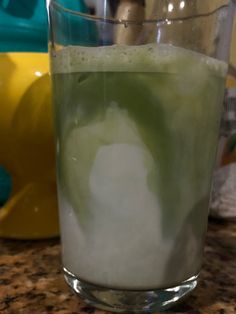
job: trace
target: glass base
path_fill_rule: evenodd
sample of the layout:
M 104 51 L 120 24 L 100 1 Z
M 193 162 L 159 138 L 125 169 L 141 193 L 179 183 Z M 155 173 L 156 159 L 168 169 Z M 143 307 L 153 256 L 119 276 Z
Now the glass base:
M 79 279 L 65 268 L 63 268 L 66 282 L 71 287 L 74 292 L 84 299 L 85 302 L 100 309 L 120 313 L 149 313 L 155 311 L 163 311 L 175 305 L 193 290 L 197 285 L 197 281 L 198 275 L 194 276 L 174 287 L 149 291 L 150 290 L 144 291 L 120 290 L 106 288 L 91 284 Z

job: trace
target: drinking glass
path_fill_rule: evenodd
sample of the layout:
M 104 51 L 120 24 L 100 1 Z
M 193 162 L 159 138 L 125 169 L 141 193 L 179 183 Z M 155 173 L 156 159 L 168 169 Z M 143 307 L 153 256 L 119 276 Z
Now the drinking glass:
M 147 312 L 169 308 L 193 290 L 196 286 L 202 262 L 202 255 L 207 224 L 208 208 L 222 106 L 234 8 L 233 1 L 187 0 L 146 0 L 94 1 L 94 6 L 90 7 L 92 1 L 51 0 L 49 4 L 51 67 L 53 87 L 55 121 L 57 141 L 57 164 L 63 268 L 65 278 L 70 287 L 87 302 L 99 308 L 119 312 Z

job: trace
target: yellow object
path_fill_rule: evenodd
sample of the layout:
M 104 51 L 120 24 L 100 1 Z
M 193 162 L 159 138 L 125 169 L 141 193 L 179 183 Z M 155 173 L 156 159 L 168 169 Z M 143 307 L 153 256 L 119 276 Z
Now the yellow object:
M 50 84 L 50 79 L 48 73 L 48 55 L 45 53 L 0 53 L 0 106 L 1 110 L 0 119 L 0 165 L 4 166 L 10 174 L 13 182 L 13 186 L 10 198 L 6 204 L 0 210 L 0 236 L 6 237 L 27 239 L 28 238 L 41 238 L 50 237 L 58 235 L 58 219 L 56 193 L 55 166 L 55 160 L 52 115 Z
M 227 88 L 229 88 L 236 87 L 236 78 L 230 75 L 228 75 L 227 80 L 227 85 L 226 83 Z

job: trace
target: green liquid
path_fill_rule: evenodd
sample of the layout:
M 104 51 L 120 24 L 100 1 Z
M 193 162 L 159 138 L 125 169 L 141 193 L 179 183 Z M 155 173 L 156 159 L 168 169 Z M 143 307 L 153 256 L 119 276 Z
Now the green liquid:
M 172 286 L 198 273 L 201 263 L 201 256 L 207 219 L 212 170 L 214 163 L 224 86 L 224 79 L 221 73 L 202 62 L 182 57 L 169 63 L 158 71 L 138 72 L 114 71 L 59 73 L 53 75 L 57 126 L 59 143 L 58 164 L 61 211 L 62 238 L 64 245 L 64 264 L 73 273 L 90 282 L 115 288 L 142 289 Z

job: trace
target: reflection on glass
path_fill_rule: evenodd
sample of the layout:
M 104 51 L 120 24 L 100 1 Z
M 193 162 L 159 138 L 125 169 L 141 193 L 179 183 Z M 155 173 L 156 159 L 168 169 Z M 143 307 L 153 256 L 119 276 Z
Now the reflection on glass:
M 172 3 L 169 3 L 168 6 L 168 12 L 172 12 L 174 9 L 174 7 Z
M 36 71 L 35 74 L 37 77 L 41 77 L 42 75 L 42 73 L 40 71 Z
M 181 1 L 180 4 L 180 9 L 184 9 L 185 5 L 185 1 Z

